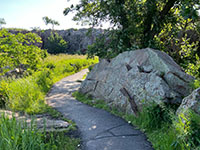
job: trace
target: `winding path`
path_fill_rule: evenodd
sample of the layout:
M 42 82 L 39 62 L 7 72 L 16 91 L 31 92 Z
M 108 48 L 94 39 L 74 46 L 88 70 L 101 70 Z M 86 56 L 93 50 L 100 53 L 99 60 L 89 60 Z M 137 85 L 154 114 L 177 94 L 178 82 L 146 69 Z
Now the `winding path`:
M 122 119 L 111 114 L 103 110 L 91 107 L 80 102 L 74 99 L 71 94 L 79 88 L 81 82 L 76 82 L 77 80 L 82 78 L 82 77 L 88 70 L 85 69 L 73 75 L 69 76 L 54 84 L 51 90 L 46 98 L 49 105 L 56 109 L 58 111 L 62 113 L 65 117 L 70 119 L 74 121 L 77 125 L 81 133 L 82 143 L 82 149 L 85 150 L 152 150 L 151 144 L 147 141 L 145 135 L 140 131 L 136 129 Z

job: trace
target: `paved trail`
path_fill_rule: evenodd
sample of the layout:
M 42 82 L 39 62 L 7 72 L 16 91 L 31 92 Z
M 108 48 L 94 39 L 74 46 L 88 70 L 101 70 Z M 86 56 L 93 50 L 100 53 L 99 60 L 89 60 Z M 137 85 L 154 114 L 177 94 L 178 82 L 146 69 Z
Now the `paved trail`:
M 46 98 L 49 105 L 56 109 L 58 111 L 62 113 L 65 117 L 70 119 L 74 121 L 77 125 L 81 133 L 81 137 L 83 142 L 82 147 L 83 150 L 152 150 L 151 143 L 147 142 L 146 138 L 144 134 L 138 130 L 134 129 L 134 127 L 130 125 L 122 119 L 111 114 L 103 110 L 91 107 L 80 102 L 74 99 L 71 94 L 79 88 L 80 84 L 77 80 L 82 78 L 87 71 L 86 69 L 67 77 L 56 83 L 52 88 L 52 89 Z

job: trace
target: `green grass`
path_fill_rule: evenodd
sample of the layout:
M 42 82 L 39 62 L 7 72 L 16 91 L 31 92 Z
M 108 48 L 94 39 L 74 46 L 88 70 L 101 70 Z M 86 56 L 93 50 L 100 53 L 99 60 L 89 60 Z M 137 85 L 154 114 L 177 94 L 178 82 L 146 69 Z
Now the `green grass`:
M 46 113 L 50 114 L 53 118 L 60 119 L 67 121 L 70 125 L 66 131 L 62 132 L 56 132 L 48 133 L 39 131 L 33 126 L 30 127 L 23 123 L 17 122 L 14 117 L 10 119 L 4 116 L 0 118 L 0 149 L 3 150 L 73 150 L 77 149 L 80 142 L 78 138 L 69 137 L 67 132 L 72 132 L 77 129 L 75 123 L 67 119 L 61 114 L 52 108 L 47 105 L 45 101 L 45 96 L 50 89 L 53 84 L 63 78 L 69 75 L 73 74 L 98 62 L 98 58 L 92 59 L 86 59 L 86 56 L 70 55 L 50 55 L 43 61 L 43 65 L 38 68 L 36 72 L 31 72 L 31 75 L 16 79 L 14 78 L 4 79 L 0 81 L 0 107 L 10 109 L 13 111 L 17 111 L 24 112 L 30 114 Z
M 43 64 L 39 69 L 38 67 L 38 71 L 32 73 L 32 75 L 27 76 L 23 78 L 15 79 L 5 79 L 0 81 L 0 106 L 4 104 L 6 108 L 16 111 L 20 111 L 28 113 L 28 114 L 43 113 L 47 111 L 46 108 L 45 96 L 46 94 L 50 89 L 53 84 L 58 81 L 64 77 L 68 76 L 77 72 L 81 70 L 82 69 L 89 67 L 89 66 L 98 62 L 98 58 L 92 59 L 86 59 L 86 56 L 72 55 L 67 55 L 61 54 L 63 55 L 50 55 L 44 60 Z
M 38 113 L 45 108 L 44 98 L 44 94 L 41 91 L 39 87 L 33 78 L 29 77 L 30 78 L 21 79 L 17 79 L 10 81 L 10 84 L 8 81 L 8 89 L 7 94 L 8 98 L 7 107 L 15 111 L 23 111 L 29 113 Z
M 14 116 L 10 119 L 4 115 L 3 114 L 0 118 L 0 149 L 3 150 L 76 150 L 80 141 L 79 139 L 70 138 L 65 136 L 65 132 L 60 132 L 56 133 L 53 132 L 46 134 L 45 130 L 44 132 L 39 131 L 34 125 L 34 120 L 32 120 L 31 126 L 29 126 L 24 122 L 17 122 Z
M 200 150 L 200 116 L 192 112 L 189 112 L 190 116 L 186 118 L 182 113 L 181 118 L 176 116 L 174 110 L 170 106 L 150 104 L 148 107 L 144 107 L 141 113 L 139 113 L 139 117 L 135 117 L 134 115 L 127 114 L 121 111 L 115 107 L 108 106 L 103 100 L 95 100 L 90 97 L 92 96 L 85 95 L 78 92 L 74 92 L 73 95 L 76 99 L 86 104 L 108 111 L 117 116 L 121 117 L 133 125 L 139 127 L 137 128 L 145 132 L 149 140 L 153 144 L 154 149 L 159 150 Z M 183 117 L 185 119 L 185 123 L 182 122 Z

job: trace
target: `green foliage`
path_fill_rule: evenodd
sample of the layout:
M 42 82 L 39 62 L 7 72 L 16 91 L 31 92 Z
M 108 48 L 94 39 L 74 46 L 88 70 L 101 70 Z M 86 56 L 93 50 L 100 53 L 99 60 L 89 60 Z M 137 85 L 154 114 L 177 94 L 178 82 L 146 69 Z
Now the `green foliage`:
M 92 66 L 91 64 L 88 68 L 89 72 L 91 72 L 95 65 L 94 63 Z
M 46 131 L 42 132 L 37 129 L 34 124 L 34 120 L 32 120 L 31 125 L 32 126 L 28 126 L 25 122 L 18 122 L 14 116 L 10 119 L 4 115 L 3 114 L 0 118 L 0 140 L 1 150 L 59 150 L 73 150 L 77 149 L 77 146 L 79 142 L 79 140 L 71 138 L 65 136 L 63 132 L 59 133 L 50 133 L 46 134 Z
M 199 76 L 199 67 L 200 69 L 199 60 L 199 42 L 200 34 L 198 34 L 198 31 L 196 27 L 196 22 L 189 18 L 186 20 L 182 17 L 179 18 L 179 23 L 172 25 L 171 23 L 165 24 L 165 25 L 162 30 L 154 39 L 155 39 L 156 47 L 172 56 L 176 62 L 184 68 L 186 72 L 193 76 L 198 78 Z
M 44 46 L 45 49 L 47 49 L 48 53 L 52 54 L 67 53 L 67 43 L 59 34 L 55 32 L 55 33 L 52 32 L 50 36 L 49 36 L 47 41 Z
M 98 58 L 92 59 L 86 59 L 86 56 L 64 55 L 57 55 L 53 56 L 54 55 L 47 57 L 43 62 L 43 66 L 41 66 L 37 69 L 38 71 L 32 73 L 32 75 L 22 78 L 14 79 L 16 78 L 10 79 L 6 79 L 0 80 L 0 103 L 2 107 L 7 107 L 10 109 L 17 111 L 22 111 L 30 114 L 41 113 L 47 111 L 47 106 L 44 99 L 45 95 L 49 90 L 53 84 L 54 83 L 67 76 L 79 71 L 84 68 L 86 68 L 91 65 L 98 62 Z
M 200 87 L 200 80 L 195 80 L 189 85 L 194 89 L 196 89 Z
M 58 21 L 52 19 L 46 16 L 42 18 L 44 22 L 46 25 L 51 24 L 52 26 L 53 31 L 54 30 L 54 26 L 57 25 L 59 26 L 60 25 Z
M 8 86 L 8 91 L 6 91 L 6 93 L 8 97 L 7 107 L 8 107 L 13 110 L 18 111 L 24 111 L 31 114 L 34 113 L 44 112 L 45 110 L 45 106 L 44 95 L 40 90 L 39 86 L 38 85 L 31 76 L 26 78 L 20 79 L 15 79 L 11 81 L 10 82 Z
M 91 45 L 88 46 L 87 53 L 89 57 L 98 56 L 101 58 L 112 58 L 116 56 L 120 53 L 124 51 L 128 51 L 137 49 L 138 47 L 134 45 L 128 48 L 127 47 L 123 45 L 123 40 L 118 38 L 118 33 L 119 35 L 123 34 L 119 31 L 117 31 L 113 30 L 115 31 L 110 31 L 104 32 L 106 33 L 100 36 L 102 37 L 97 38 L 95 43 Z
M 0 108 L 6 107 L 5 106 L 7 102 L 8 97 L 7 92 L 9 89 L 8 85 L 10 84 L 5 80 L 4 80 L 0 82 Z
M 92 26 L 101 26 L 105 22 L 110 22 L 111 24 L 110 30 L 104 36 L 97 40 L 96 45 L 95 44 L 90 47 L 88 52 L 91 56 L 95 55 L 106 58 L 111 58 L 124 51 L 131 50 L 138 48 L 144 48 L 149 47 L 156 48 L 158 47 L 156 43 L 157 41 L 153 38 L 159 35 L 163 29 L 170 25 L 176 30 L 176 33 L 180 32 L 184 28 L 182 22 L 189 19 L 192 20 L 192 25 L 195 29 L 198 25 L 198 19 L 199 17 L 198 12 L 200 4 L 199 0 L 158 0 L 139 0 L 141 1 L 133 0 L 106 0 L 102 1 L 96 0 L 81 0 L 80 3 L 75 6 L 73 5 L 70 7 L 65 9 L 63 13 L 66 15 L 72 11 L 76 12 L 74 19 L 75 21 L 79 21 L 83 24 L 88 24 Z M 191 24 L 186 23 L 185 27 L 191 26 Z M 177 35 L 172 38 L 174 40 L 179 37 Z M 159 39 L 163 42 L 166 40 Z M 167 51 L 171 50 L 166 47 Z
M 178 132 L 177 141 L 180 142 L 184 142 L 186 148 L 189 149 L 191 148 L 194 149 L 199 146 L 200 146 L 200 116 L 192 111 L 190 109 L 187 116 L 183 114 L 179 114 L 179 118 L 174 122 L 174 126 L 176 130 L 177 134 Z M 177 142 L 175 143 L 176 145 L 177 143 Z
M 153 130 L 162 128 L 164 125 L 171 124 L 173 119 L 172 116 L 175 113 L 172 113 L 172 109 L 169 108 L 171 107 L 164 105 L 166 104 L 159 104 L 161 105 L 156 104 L 152 103 L 154 104 L 149 104 L 148 107 L 143 107 L 143 108 L 142 112 L 139 113 L 139 117 L 136 119 L 134 120 L 137 122 L 133 122 L 136 124 L 141 126 L 142 128 L 147 129 L 149 130 L 147 131 L 153 131 Z
M 41 63 L 42 59 L 46 56 L 45 51 L 42 50 L 35 45 L 33 44 L 39 43 L 41 42 L 41 38 L 37 35 L 33 33 L 27 33 L 25 34 L 19 33 L 15 35 L 11 33 L 4 29 L 0 30 L 0 68 L 2 68 L 6 66 L 8 66 L 12 68 L 17 68 L 22 64 L 27 66 L 27 68 L 25 69 L 36 70 Z
M 6 23 L 4 18 L 0 18 L 0 29 L 2 26 L 3 25 L 7 24 Z
M 37 72 L 33 75 L 33 77 L 35 80 L 35 81 L 39 87 L 40 89 L 40 91 L 44 92 L 42 93 L 47 93 L 53 84 L 52 78 L 53 80 L 52 73 L 49 69 L 44 69 L 43 71 Z
M 188 133 L 189 137 L 187 138 L 189 145 L 196 147 L 199 146 L 200 148 L 200 116 L 193 112 L 192 111 L 189 117 L 190 119 L 189 118 L 190 122 L 190 126 L 189 124 L 190 127 L 188 131 L 189 135 Z

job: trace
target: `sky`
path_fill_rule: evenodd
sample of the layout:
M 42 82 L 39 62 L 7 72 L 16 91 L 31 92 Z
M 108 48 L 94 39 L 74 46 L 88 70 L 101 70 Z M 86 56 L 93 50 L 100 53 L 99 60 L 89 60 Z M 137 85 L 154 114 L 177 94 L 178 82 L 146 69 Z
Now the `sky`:
M 17 28 L 30 29 L 35 27 L 39 27 L 42 29 L 48 29 L 52 27 L 50 25 L 47 27 L 42 19 L 42 17 L 47 16 L 52 19 L 58 21 L 60 24 L 60 26 L 55 26 L 55 29 L 59 29 L 80 28 L 87 28 L 87 26 L 83 26 L 77 25 L 77 22 L 72 21 L 72 18 L 74 14 L 70 13 L 69 15 L 65 16 L 63 14 L 64 9 L 68 7 L 72 4 L 76 4 L 80 1 L 78 0 L 0 0 L 0 18 L 4 18 L 6 22 L 6 26 L 5 24 L 4 27 L 9 28 Z

